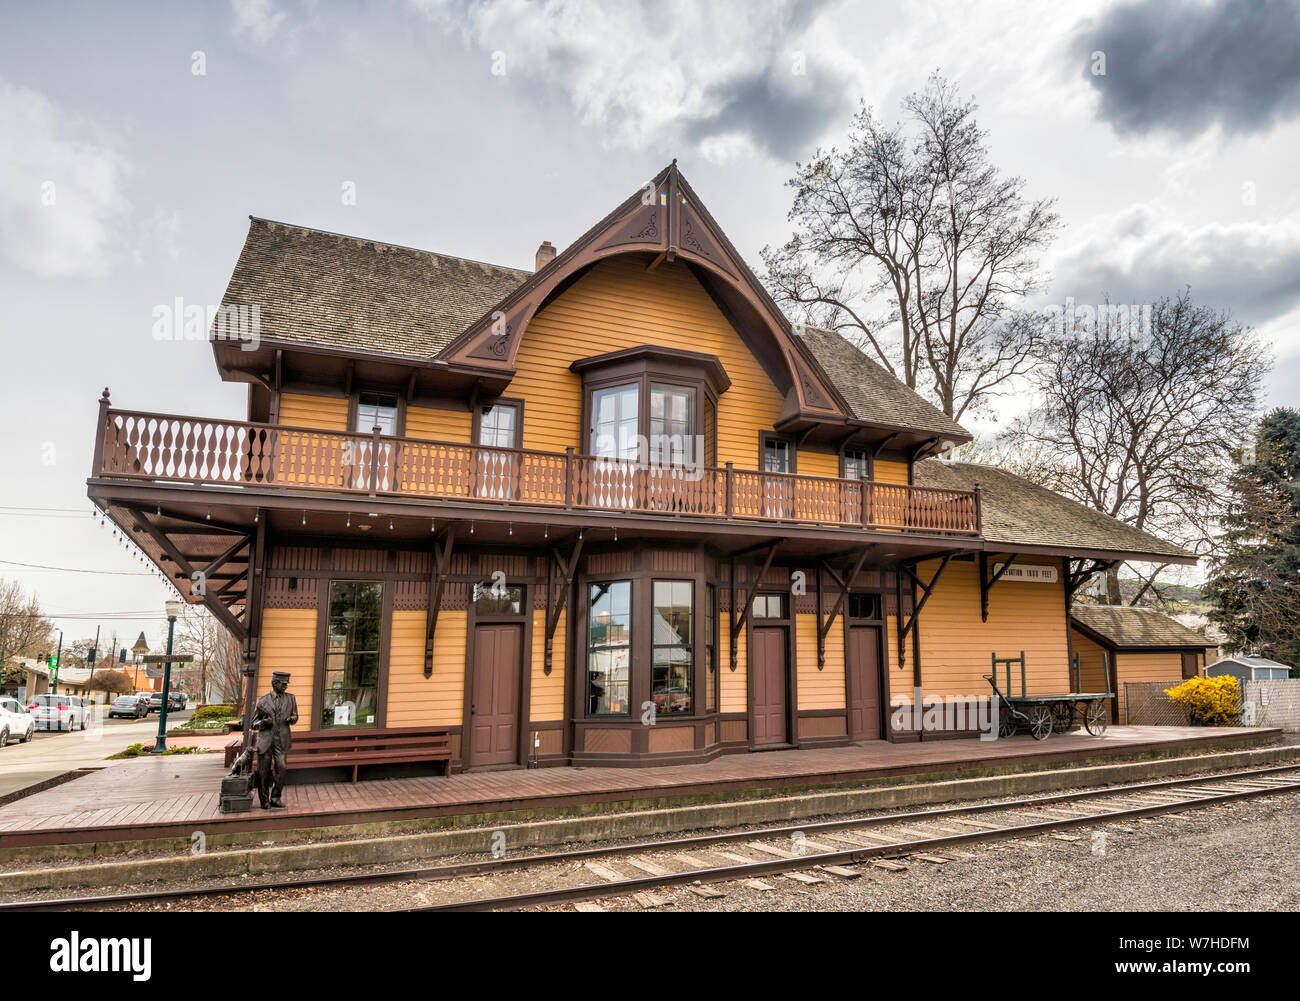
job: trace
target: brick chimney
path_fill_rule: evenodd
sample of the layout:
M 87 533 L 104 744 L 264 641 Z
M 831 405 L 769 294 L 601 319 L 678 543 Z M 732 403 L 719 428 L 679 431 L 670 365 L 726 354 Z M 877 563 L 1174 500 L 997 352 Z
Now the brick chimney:
M 535 260 L 535 271 L 540 271 L 547 264 L 555 258 L 557 253 L 556 248 L 548 241 L 543 241 L 536 251 Z

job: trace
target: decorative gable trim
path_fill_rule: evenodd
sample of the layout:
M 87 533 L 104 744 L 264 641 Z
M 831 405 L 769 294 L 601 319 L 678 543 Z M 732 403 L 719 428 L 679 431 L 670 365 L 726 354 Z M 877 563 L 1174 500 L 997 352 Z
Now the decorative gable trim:
M 518 349 L 528 325 L 542 306 L 599 260 L 620 254 L 646 252 L 670 262 L 680 259 L 701 268 L 741 297 L 773 341 L 784 364 L 787 384 L 779 387 L 784 391 L 794 390 L 794 408 L 798 415 L 811 420 L 839 422 L 851 417 L 852 411 L 792 331 L 789 323 L 693 192 L 674 162 L 451 342 L 435 358 L 441 364 L 489 371 L 508 381 L 514 374 Z

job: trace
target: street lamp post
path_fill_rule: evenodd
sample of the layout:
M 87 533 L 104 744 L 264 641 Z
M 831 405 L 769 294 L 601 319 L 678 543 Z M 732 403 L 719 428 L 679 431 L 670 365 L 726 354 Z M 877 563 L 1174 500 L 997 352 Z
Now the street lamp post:
M 160 709 L 158 735 L 152 753 L 161 753 L 166 751 L 166 725 L 169 697 L 171 663 L 169 659 L 164 664 L 164 683 L 162 693 L 163 697 Z M 169 627 L 166 653 L 170 659 L 173 649 L 174 627 L 176 619 L 182 611 L 183 601 L 166 601 L 165 606 Z

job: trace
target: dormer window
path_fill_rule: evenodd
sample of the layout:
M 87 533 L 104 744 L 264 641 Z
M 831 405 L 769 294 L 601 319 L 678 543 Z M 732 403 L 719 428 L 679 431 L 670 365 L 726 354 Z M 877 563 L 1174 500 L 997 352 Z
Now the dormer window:
M 392 394 L 369 392 L 360 392 L 358 396 L 353 430 L 359 433 L 370 434 L 375 426 L 379 426 L 382 435 L 393 436 L 397 434 L 398 412 L 398 398 Z
M 718 397 L 731 386 L 718 358 L 707 354 L 646 345 L 574 361 L 570 368 L 583 377 L 584 449 L 591 455 L 664 467 L 709 465 L 716 460 L 716 412 Z

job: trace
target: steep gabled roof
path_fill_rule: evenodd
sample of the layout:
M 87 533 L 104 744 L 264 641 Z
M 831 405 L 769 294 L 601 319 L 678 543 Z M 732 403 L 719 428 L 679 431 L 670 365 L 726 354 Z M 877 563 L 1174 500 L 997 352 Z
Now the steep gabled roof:
M 261 339 L 273 346 L 296 346 L 395 359 L 407 364 L 457 366 L 476 374 L 509 380 L 522 333 L 531 317 L 573 276 L 595 260 L 618 253 L 650 252 L 686 261 L 709 283 L 719 305 L 740 328 L 765 331 L 762 349 L 779 372 L 788 373 L 787 402 L 781 420 L 856 421 L 936 439 L 967 442 L 971 435 L 835 332 L 808 328 L 793 328 L 673 163 L 653 179 L 654 198 L 646 199 L 641 188 L 537 273 L 254 217 L 221 306 L 259 308 Z
M 1183 648 L 1194 647 L 1211 648 L 1218 645 L 1200 634 L 1155 609 L 1142 607 L 1086 605 L 1076 605 L 1071 610 L 1071 619 L 1115 648 Z
M 1083 553 L 1114 554 L 1119 557 L 1194 564 L 1195 556 L 1157 537 L 1123 523 L 997 467 L 976 464 L 929 459 L 914 464 L 915 485 L 965 490 L 981 487 L 982 530 L 988 545 L 1037 546 L 1058 550 L 1077 550 Z
M 249 230 L 221 305 L 259 307 L 261 338 L 272 341 L 426 359 L 443 349 L 470 324 L 530 277 L 531 273 L 421 250 L 252 217 Z
M 837 332 L 811 327 L 802 327 L 802 339 L 838 388 L 856 418 L 876 424 L 899 425 L 951 439 L 956 444 L 972 440 L 972 436 L 955 421 L 910 388 Z

